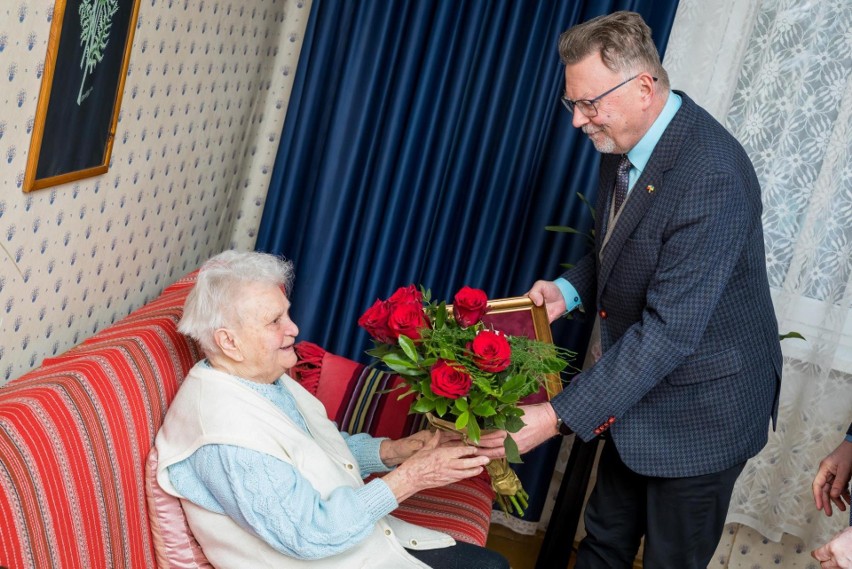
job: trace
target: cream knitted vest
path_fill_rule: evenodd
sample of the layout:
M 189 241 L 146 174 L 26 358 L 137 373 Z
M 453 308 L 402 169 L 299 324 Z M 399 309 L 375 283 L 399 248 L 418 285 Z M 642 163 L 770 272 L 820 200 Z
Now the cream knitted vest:
M 322 404 L 294 381 L 285 375 L 282 380 L 293 396 L 308 426 L 311 437 L 270 402 L 227 374 L 197 364 L 189 373 L 170 407 L 155 443 L 160 457 L 157 475 L 158 484 L 169 494 L 183 498 L 168 481 L 167 467 L 188 457 L 199 447 L 206 444 L 229 444 L 265 453 L 292 464 L 325 499 L 334 488 L 346 485 L 356 488 L 363 485 L 357 463 L 334 424 L 328 420 Z M 354 569 L 395 569 L 428 567 L 407 553 L 400 543 L 410 548 L 427 549 L 453 545 L 454 541 L 447 535 L 406 523 L 391 516 L 384 517 L 365 540 L 349 550 L 326 559 L 300 560 L 284 555 L 242 528 L 228 517 L 202 508 L 182 498 L 182 504 L 192 531 L 210 562 L 219 569 L 269 568 Z

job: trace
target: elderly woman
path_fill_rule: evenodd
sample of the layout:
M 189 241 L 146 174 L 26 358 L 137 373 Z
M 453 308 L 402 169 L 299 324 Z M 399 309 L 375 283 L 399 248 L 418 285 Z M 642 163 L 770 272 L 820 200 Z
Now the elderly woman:
M 268 254 L 226 251 L 205 262 L 187 299 L 179 330 L 198 341 L 207 358 L 193 366 L 171 405 L 155 443 L 160 457 L 157 479 L 165 491 L 180 498 L 190 527 L 210 562 L 217 568 L 282 567 L 399 569 L 416 567 L 485 569 L 509 567 L 500 555 L 478 546 L 456 542 L 447 535 L 403 522 L 388 515 L 406 498 L 423 489 L 440 486 L 479 474 L 489 459 L 445 434 L 423 432 L 396 441 L 341 433 L 327 417 L 322 404 L 285 374 L 297 362 L 293 346 L 299 329 L 289 316 L 292 269 L 290 263 Z M 362 477 L 375 471 L 388 473 L 364 485 Z

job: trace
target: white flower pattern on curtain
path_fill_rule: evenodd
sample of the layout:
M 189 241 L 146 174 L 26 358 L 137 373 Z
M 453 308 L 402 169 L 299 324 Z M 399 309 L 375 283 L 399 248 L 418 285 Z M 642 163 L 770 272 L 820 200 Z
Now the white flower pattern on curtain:
M 736 486 L 727 520 L 750 526 L 772 540 L 779 541 L 785 533 L 800 537 L 809 547 L 818 545 L 849 522 L 845 514 L 828 518 L 815 510 L 810 486 L 819 461 L 841 441 L 852 417 L 852 162 L 852 5 L 848 0 L 766 0 L 750 3 L 718 1 L 703 5 L 699 0 L 681 0 L 666 62 L 675 88 L 682 88 L 713 112 L 742 143 L 755 165 L 763 191 L 767 268 L 781 332 L 796 330 L 808 339 L 783 341 L 785 359 L 778 430 L 770 433 L 768 446 L 747 465 Z M 729 17 L 738 10 L 742 18 Z

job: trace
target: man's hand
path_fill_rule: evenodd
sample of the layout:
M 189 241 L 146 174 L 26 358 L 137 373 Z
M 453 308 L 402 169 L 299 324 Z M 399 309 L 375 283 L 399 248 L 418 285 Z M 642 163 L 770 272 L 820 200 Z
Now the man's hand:
M 833 539 L 826 544 L 811 553 L 812 557 L 819 561 L 822 569 L 848 569 L 852 568 L 852 526 L 835 535 Z
M 559 433 L 556 428 L 557 416 L 550 402 L 521 407 L 526 413 L 521 417 L 526 426 L 512 436 L 517 445 L 521 454 L 525 453 Z M 503 442 L 506 436 L 506 431 L 494 431 L 481 435 L 479 444 L 480 454 L 492 458 L 501 458 L 505 456 Z
M 850 504 L 849 482 L 852 475 L 852 443 L 843 441 L 837 448 L 820 462 L 818 471 L 815 477 L 812 487 L 815 503 L 818 510 L 823 510 L 828 516 L 832 515 L 831 502 L 835 504 L 840 511 L 846 511 L 846 504 Z
M 534 283 L 532 287 L 526 294 L 536 306 L 542 306 L 542 303 L 546 303 L 548 318 L 551 323 L 560 317 L 566 310 L 566 306 L 565 301 L 559 288 L 551 281 L 539 280 Z

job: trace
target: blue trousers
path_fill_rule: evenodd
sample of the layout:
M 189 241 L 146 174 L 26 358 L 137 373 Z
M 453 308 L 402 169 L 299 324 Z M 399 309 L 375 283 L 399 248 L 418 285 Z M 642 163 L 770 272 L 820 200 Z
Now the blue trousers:
M 510 569 L 509 563 L 503 556 L 496 552 L 479 546 L 457 541 L 455 546 L 445 548 L 426 550 L 415 550 L 407 549 L 408 553 L 434 569 Z

